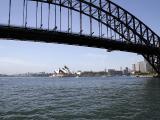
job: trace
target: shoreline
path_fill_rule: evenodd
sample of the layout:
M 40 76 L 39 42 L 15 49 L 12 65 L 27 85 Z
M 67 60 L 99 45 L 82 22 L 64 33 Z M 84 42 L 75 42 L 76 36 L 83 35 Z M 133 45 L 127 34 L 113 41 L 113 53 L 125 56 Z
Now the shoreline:
M 19 78 L 17 77 L 21 78 L 25 77 L 32 78 L 70 78 L 68 77 L 72 78 L 76 78 L 87 77 L 103 77 L 101 78 L 110 77 L 134 77 L 139 78 L 137 77 L 142 78 L 160 78 L 160 76 L 150 75 L 137 75 L 123 76 L 124 75 L 120 76 L 114 75 L 115 76 L 111 76 L 107 75 L 109 76 L 105 75 L 107 76 L 62 76 L 64 77 L 60 76 L 61 77 L 57 76 L 51 76 L 53 77 L 49 76 L 0 76 L 0 78 L 5 78 L 9 77 L 7 78 L 11 77 L 15 78 L 13 77 L 17 78 L 15 77 Z

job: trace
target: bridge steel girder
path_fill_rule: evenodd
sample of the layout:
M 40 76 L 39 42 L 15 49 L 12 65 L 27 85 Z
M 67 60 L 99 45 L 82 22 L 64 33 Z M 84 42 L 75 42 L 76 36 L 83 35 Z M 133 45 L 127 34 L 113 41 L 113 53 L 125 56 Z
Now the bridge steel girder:
M 87 38 L 87 40 L 94 39 L 92 42 L 95 40 L 97 43 L 97 44 L 101 44 L 102 40 L 110 41 L 111 44 L 105 42 L 111 46 L 109 47 L 111 47 L 115 48 L 112 46 L 116 40 L 116 43 L 120 43 L 116 46 L 119 50 L 123 50 L 121 45 L 125 46 L 128 45 L 127 51 L 139 53 L 144 56 L 144 57 L 151 65 L 158 74 L 160 74 L 160 37 L 154 32 L 146 25 L 144 23 L 129 12 L 113 2 L 109 0 L 27 0 L 25 1 L 33 2 L 37 2 L 46 3 L 50 5 L 55 5 L 69 9 L 73 10 L 80 13 L 80 15 L 83 14 L 99 22 L 99 25 L 102 24 L 114 31 L 117 34 L 122 38 L 120 40 L 114 39 L 111 40 L 102 38 L 92 37 L 92 34 L 89 36 L 82 35 L 80 30 L 80 35 L 76 34 L 68 34 L 72 36 L 76 36 L 80 37 L 85 36 L 84 40 L 85 39 Z M 26 30 L 31 30 L 31 34 L 34 30 L 35 34 L 37 32 L 33 29 L 28 29 L 25 24 Z M 93 48 L 92 44 L 95 44 L 88 41 L 85 42 L 88 42 Z M 137 49 L 131 50 L 129 47 L 132 49 L 133 45 Z M 19 28 L 13 27 L 18 30 Z M 86 45 L 83 41 L 82 44 Z M 146 49 L 144 50 L 140 49 L 142 48 Z M 23 28 L 20 30 L 24 30 Z M 95 47 L 99 47 L 98 45 Z M 53 35 L 57 35 L 57 32 L 56 34 Z M 70 38 L 69 36 L 66 37 Z M 62 42 L 66 43 L 65 41 Z M 81 18 L 82 20 L 82 15 Z M 6 27 L 1 27 L 4 28 Z M 102 32 L 102 27 L 101 30 Z
M 149 48 L 151 47 L 155 47 L 159 49 L 160 47 L 160 37 L 152 30 L 140 20 L 129 12 L 113 2 L 109 0 L 95 0 L 91 2 L 90 0 L 72 0 L 75 4 L 70 4 L 71 0 L 59 0 L 54 1 L 42 0 L 28 0 L 31 1 L 35 1 L 52 4 L 58 5 L 63 7 L 68 8 L 81 13 L 96 20 L 101 23 L 105 25 L 114 31 L 118 34 L 124 39 L 128 42 L 132 44 L 139 45 L 144 45 L 146 46 L 146 50 L 151 52 L 153 54 L 146 54 L 142 53 L 143 57 L 147 60 L 157 73 L 160 74 L 160 50 L 156 51 L 153 51 Z M 104 16 L 104 18 L 100 17 L 98 16 Z M 91 11 L 95 11 L 93 12 L 91 14 Z M 83 6 L 84 4 L 84 8 Z
M 2 26 L 1 24 L 0 29 L 0 38 L 9 39 L 15 39 L 25 41 L 41 42 L 50 43 L 54 43 L 65 44 L 82 46 L 100 48 L 113 50 L 117 50 L 129 52 L 141 54 L 151 54 L 155 52 L 160 50 L 154 47 L 150 47 L 150 51 L 148 51 L 147 47 L 144 45 L 137 45 L 129 43 L 119 41 L 115 41 L 111 39 L 106 38 L 92 37 L 91 37 L 87 35 L 80 35 L 71 33 L 54 31 L 48 31 L 40 29 L 39 30 L 34 28 L 26 28 L 11 26 Z

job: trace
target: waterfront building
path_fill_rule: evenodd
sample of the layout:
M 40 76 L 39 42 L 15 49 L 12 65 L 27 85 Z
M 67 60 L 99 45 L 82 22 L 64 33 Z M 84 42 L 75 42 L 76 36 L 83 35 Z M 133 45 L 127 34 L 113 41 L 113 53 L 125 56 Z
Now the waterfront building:
M 132 69 L 133 73 L 137 72 L 146 73 L 153 72 L 153 69 L 149 63 L 145 60 L 143 61 L 141 61 L 137 63 L 132 65 Z
M 123 71 L 123 75 L 129 75 L 130 74 L 129 69 L 127 66 Z
M 83 73 L 80 71 L 78 71 L 76 72 L 77 76 L 79 76 Z
M 135 64 L 135 72 L 140 72 L 140 67 L 139 62 Z
M 119 75 L 119 76 L 123 75 L 123 72 L 122 71 L 118 71 L 114 69 L 108 69 L 108 75 L 115 76 L 115 75 Z
M 132 64 L 132 72 L 135 73 L 136 71 L 136 64 Z
M 59 68 L 59 69 L 54 71 L 54 73 L 50 76 L 53 77 L 66 77 L 75 76 L 75 74 L 71 72 L 69 68 L 66 66 L 62 67 L 64 68 Z
M 152 73 L 154 72 L 154 71 L 151 65 L 145 60 L 146 64 L 146 71 Z
M 142 73 L 146 73 L 147 71 L 146 66 L 146 62 L 145 61 L 141 61 L 140 63 L 139 61 L 139 71 Z

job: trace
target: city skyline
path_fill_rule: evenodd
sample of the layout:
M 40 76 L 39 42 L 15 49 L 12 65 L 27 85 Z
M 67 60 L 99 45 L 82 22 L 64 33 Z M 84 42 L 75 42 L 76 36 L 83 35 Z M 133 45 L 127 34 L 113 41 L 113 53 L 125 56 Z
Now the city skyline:
M 121 69 L 112 69 L 110 68 L 98 71 L 94 71 L 90 70 L 88 71 L 84 71 L 79 69 L 78 71 L 74 71 L 70 69 L 70 67 L 65 65 L 61 68 L 56 69 L 51 72 L 40 71 L 38 72 L 28 72 L 24 73 L 10 74 L 0 74 L 0 76 L 6 77 L 10 76 L 19 77 L 41 77 L 65 77 L 70 76 L 75 77 L 73 76 L 85 77 L 90 76 L 90 77 L 95 75 L 102 76 L 108 76 L 113 75 L 111 76 L 121 75 L 119 76 L 125 75 L 123 76 L 128 75 L 126 76 L 135 75 L 151 74 L 155 73 L 153 69 L 145 59 L 142 61 L 140 61 L 136 63 L 132 64 L 132 68 L 128 68 L 127 66 L 121 67 L 119 68 Z M 81 76 L 81 72 L 83 75 Z
M 25 42 L 11 41 L 1 40 L 0 43 L 0 73 L 4 73 L 3 74 L 7 73 L 11 74 L 15 73 L 34 72 L 46 71 L 47 72 L 52 72 L 53 70 L 63 66 L 64 65 L 68 65 L 72 70 L 76 71 L 80 69 L 85 70 L 102 70 L 106 68 L 109 69 L 109 68 L 114 69 L 120 69 L 120 67 L 126 66 L 130 68 L 132 64 L 143 60 L 143 57 L 139 55 L 133 53 L 121 52 L 114 51 L 112 52 L 108 52 L 104 49 L 91 48 L 75 46 L 63 45 L 57 44 L 35 43 L 29 42 Z M 140 1 L 136 0 L 135 1 L 113 0 L 121 6 L 125 8 L 136 16 L 155 31 L 157 33 L 159 33 L 159 28 L 157 28 L 157 24 L 159 27 L 159 23 L 160 17 L 155 14 L 156 13 L 159 6 L 156 4 L 160 2 L 158 0 L 154 3 L 149 1 L 144 1 L 144 0 Z M 145 2 L 147 4 L 146 5 L 142 7 L 143 3 Z M 149 11 L 148 8 L 149 4 L 151 6 Z M 152 18 L 151 17 L 155 19 L 149 19 L 147 18 Z M 1 8 L 3 8 L 2 5 Z

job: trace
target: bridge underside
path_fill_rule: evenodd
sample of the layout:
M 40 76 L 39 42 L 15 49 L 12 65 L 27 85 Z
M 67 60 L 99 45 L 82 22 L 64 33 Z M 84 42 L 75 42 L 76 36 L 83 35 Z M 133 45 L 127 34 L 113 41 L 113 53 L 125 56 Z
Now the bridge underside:
M 8 16 L 6 13 L 5 17 L 1 9 L 2 19 L 3 17 L 7 20 L 0 23 L 0 38 L 7 39 L 12 39 L 24 41 L 44 42 L 49 43 L 54 43 L 74 45 L 92 47 L 130 52 L 141 54 L 150 64 L 157 73 L 160 74 L 160 37 L 152 30 L 140 20 L 129 12 L 118 5 L 114 3 L 110 0 L 71 0 L 73 1 L 67 0 L 23 0 L 15 2 L 16 0 L 1 0 L 2 7 L 4 5 L 8 10 Z M 17 9 L 16 12 L 14 9 L 15 5 Z
M 9 26 L 4 26 L 0 25 L 0 38 L 7 39 L 12 39 L 24 41 L 42 42 L 49 43 L 55 43 L 73 45 L 84 46 L 89 47 L 102 48 L 112 50 L 124 51 L 129 52 L 141 54 L 152 54 L 159 50 L 159 49 L 152 47 L 149 48 L 150 50 L 144 45 L 140 45 L 124 42 L 107 38 L 92 37 L 87 35 L 82 35 L 70 33 L 54 31 L 43 30 L 37 29 L 19 27 Z
M 151 59 L 151 58 L 156 56 L 157 52 L 159 52 L 159 48 L 149 47 L 151 48 L 149 48 L 144 45 L 139 45 L 115 40 L 108 38 L 91 37 L 86 35 L 81 35 L 77 34 L 69 33 L 54 31 L 43 30 L 39 29 L 29 28 L 18 27 L 10 26 L 5 26 L 1 25 L 0 28 L 0 38 L 7 39 L 13 39 L 23 41 L 43 42 L 48 43 L 54 43 L 65 44 L 74 45 L 91 47 L 107 49 L 112 50 L 116 50 L 129 52 L 136 53 L 140 54 L 144 56 L 146 60 Z M 150 64 L 154 64 L 151 62 L 158 62 L 158 65 L 160 65 L 160 60 L 158 57 L 156 61 L 149 60 Z M 160 75 L 159 69 L 156 72 Z

